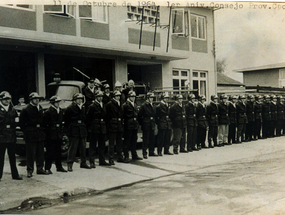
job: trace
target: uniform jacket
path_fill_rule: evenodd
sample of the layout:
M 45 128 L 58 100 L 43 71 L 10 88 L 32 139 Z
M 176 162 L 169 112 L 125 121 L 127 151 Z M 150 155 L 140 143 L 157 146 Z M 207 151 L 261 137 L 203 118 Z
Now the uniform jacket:
M 172 123 L 170 117 L 169 119 L 170 110 L 169 103 L 167 106 L 164 102 L 160 102 L 160 103 L 156 108 L 156 122 L 157 120 L 158 129 L 171 129 L 172 127 Z
M 139 116 L 138 114 L 139 120 L 139 122 L 141 125 L 142 130 L 154 130 L 155 128 L 155 122 L 156 108 L 153 104 L 152 106 L 147 100 L 141 107 L 139 111 Z
M 20 126 L 24 132 L 24 137 L 26 141 L 44 141 L 45 139 L 45 134 L 43 126 L 43 112 L 44 112 L 41 106 L 39 106 L 39 111 L 37 107 L 30 104 L 20 112 L 20 121 L 19 119 Z
M 95 134 L 106 134 L 106 111 L 105 106 L 103 103 L 103 108 L 95 99 L 95 102 L 89 106 L 86 116 L 86 123 L 88 128 L 88 132 Z
M 248 121 L 251 122 L 255 121 L 254 105 L 254 102 L 250 101 L 247 101 L 246 106 L 246 112 Z
M 123 132 L 124 128 L 123 127 L 123 111 L 121 106 L 122 104 L 121 102 L 120 105 L 113 99 L 106 104 L 106 115 L 107 131 L 110 132 Z
M 103 98 L 103 103 L 106 105 L 112 98 L 111 92 L 110 92 L 109 96 L 104 93 Z
M 174 128 L 182 128 L 180 129 L 186 128 L 187 124 L 186 118 L 186 114 L 185 110 L 183 106 L 181 107 L 176 101 L 170 108 L 170 114 L 169 116 L 172 122 L 173 129 Z
M 67 132 L 68 136 L 77 137 L 87 137 L 87 133 L 86 122 L 85 108 L 83 105 L 81 109 L 80 109 L 77 104 L 73 102 L 71 105 L 69 105 L 65 111 L 64 117 L 65 125 L 66 129 L 67 127 Z
M 93 104 L 92 103 L 95 99 L 95 87 L 94 89 L 94 93 L 92 92 L 88 86 L 87 86 L 83 89 L 83 93 L 85 96 L 86 101 L 85 105 L 88 110 L 89 105 Z
M 212 101 L 207 105 L 207 119 L 210 127 L 211 126 L 218 126 L 219 124 L 218 114 L 219 114 L 218 104 L 217 104 Z
M 197 109 L 195 103 L 189 101 L 185 106 L 186 116 L 187 122 L 187 126 L 197 126 Z
M 51 140 L 63 139 L 63 126 L 62 121 L 63 123 L 63 112 L 59 107 L 59 113 L 57 113 L 57 110 L 51 106 L 50 106 L 48 110 L 44 112 L 43 121 L 43 125 L 45 129 L 46 137 L 46 139 Z
M 236 108 L 236 104 L 232 103 L 234 102 L 229 102 L 228 109 L 229 107 L 229 118 L 230 124 L 237 124 L 237 115 Z
M 236 107 L 237 115 L 237 123 L 240 124 L 244 124 L 248 122 L 247 120 L 246 111 L 246 104 L 244 104 L 244 103 L 240 101 L 241 102 L 238 102 Z
M 222 125 L 228 125 L 229 123 L 228 107 L 228 104 L 226 103 L 220 102 L 218 106 L 219 112 L 219 124 Z
M 1 105 L 0 108 L 0 144 L 3 143 L 9 143 L 16 142 L 16 126 L 15 119 L 17 116 L 16 110 L 10 105 L 9 104 L 9 108 L 7 112 Z
M 262 102 L 257 101 L 254 106 L 255 118 L 255 120 L 262 120 Z
M 270 103 L 271 115 L 271 120 L 277 120 L 277 103 L 275 103 L 271 101 Z
M 200 102 L 198 102 L 197 109 L 197 115 L 198 127 L 206 128 L 208 127 L 208 123 L 206 118 L 207 110 L 206 106 L 204 105 Z
M 277 102 L 277 119 L 279 120 L 283 120 L 284 118 L 284 104 L 281 102 Z
M 134 107 L 131 102 L 127 100 L 123 105 L 123 112 L 124 126 L 125 130 L 137 130 L 139 128 L 138 117 L 138 108 L 136 104 L 134 102 Z
M 270 103 L 264 102 L 262 105 L 262 116 L 263 120 L 265 120 L 270 121 L 271 119 L 271 110 Z

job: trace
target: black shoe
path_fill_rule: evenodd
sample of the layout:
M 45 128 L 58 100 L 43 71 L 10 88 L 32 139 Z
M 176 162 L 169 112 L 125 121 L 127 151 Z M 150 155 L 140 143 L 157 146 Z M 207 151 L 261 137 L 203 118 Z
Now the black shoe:
M 90 168 L 96 168 L 95 163 L 90 163 Z
M 174 154 L 168 151 L 163 153 L 165 154 L 163 155 L 172 155 Z
M 43 170 L 37 170 L 37 174 L 44 175 L 48 175 L 49 173 Z
M 132 156 L 132 160 L 142 160 L 144 159 L 138 156 L 134 156 L 133 158 Z
M 80 166 L 80 168 L 90 169 L 92 168 L 85 163 L 82 163 Z
M 159 151 L 158 156 L 163 156 L 161 151 L 160 153 Z
M 72 166 L 68 166 L 68 171 L 71 172 L 73 171 Z
M 207 149 L 210 147 L 204 146 L 201 147 Z
M 98 163 L 100 164 L 98 165 L 103 166 L 111 166 L 111 164 L 107 163 L 105 160 Z
M 143 155 L 144 160 L 145 159 L 148 159 L 147 155 Z
M 178 154 L 178 151 L 175 151 L 172 153 L 177 154 Z
M 122 162 L 126 163 L 130 163 L 131 160 L 128 158 L 124 158 L 124 161 Z
M 191 148 L 186 150 L 189 152 L 192 152 L 193 150 Z
M 109 160 L 109 164 L 111 165 L 115 165 L 114 160 Z
M 188 151 L 184 149 L 182 149 L 181 148 L 180 153 L 188 153 Z
M 67 170 L 66 170 L 62 167 L 58 169 L 57 168 L 57 172 L 67 172 Z
M 153 152 L 154 153 L 149 153 L 149 156 L 159 156 L 157 154 Z
M 119 158 L 118 157 L 117 162 L 122 163 L 124 163 L 124 159 L 123 158 Z
M 47 170 L 45 171 L 49 174 L 54 174 L 50 171 L 52 170 Z
M 14 177 L 11 179 L 16 180 L 22 180 L 24 179 L 20 176 L 16 176 L 18 177 Z
M 28 179 L 29 178 L 33 177 L 32 172 L 28 172 L 27 175 Z

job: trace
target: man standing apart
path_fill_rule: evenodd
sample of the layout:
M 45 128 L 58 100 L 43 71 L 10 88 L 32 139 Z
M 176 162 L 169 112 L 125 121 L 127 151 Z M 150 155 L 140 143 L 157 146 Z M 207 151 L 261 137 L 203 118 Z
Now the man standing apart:
M 139 116 L 139 122 L 141 126 L 143 133 L 143 146 L 142 144 L 143 152 L 143 158 L 147 160 L 147 149 L 149 149 L 149 156 L 157 156 L 154 151 L 155 137 L 154 133 L 155 127 L 155 119 L 156 109 L 153 104 L 154 93 L 148 91 L 147 95 L 147 99 L 145 103 L 140 107 L 138 118 Z
M 123 149 L 124 153 L 124 158 L 127 162 L 129 159 L 129 149 L 131 150 L 132 160 L 143 160 L 137 154 L 136 150 L 137 144 L 137 134 L 139 126 L 138 119 L 138 108 L 136 104 L 135 103 L 136 93 L 133 91 L 129 91 L 127 100 L 123 105 L 123 109 L 124 129 L 124 145 Z
M 22 177 L 20 177 L 17 169 L 16 162 L 15 152 L 16 144 L 16 128 L 15 119 L 17 116 L 16 110 L 11 106 L 11 101 L 12 97 L 11 96 L 7 91 L 4 91 L 0 93 L 0 180 L 1 180 L 3 173 L 5 154 L 7 148 L 10 165 L 12 175 L 12 179 L 17 180 L 22 180 Z
M 196 108 L 196 104 L 194 103 L 195 97 L 195 95 L 193 94 L 189 94 L 188 97 L 188 102 L 185 106 L 186 117 L 187 121 L 187 151 L 190 152 L 194 150 L 197 150 L 196 141 L 197 143 L 197 127 Z
M 45 135 L 43 125 L 43 108 L 39 105 L 39 101 L 41 97 L 35 91 L 29 95 L 30 102 L 28 106 L 21 111 L 20 117 L 19 121 L 20 125 L 24 132 L 24 136 L 26 144 L 26 149 L 27 171 L 27 177 L 31 177 L 34 170 L 34 160 L 36 160 L 37 170 L 37 174 L 47 175 L 48 173 L 43 169 L 44 165 L 44 145 Z
M 58 172 L 68 172 L 62 167 L 61 158 L 61 149 L 63 134 L 62 121 L 63 123 L 63 112 L 59 106 L 60 104 L 61 99 L 59 96 L 55 95 L 50 98 L 50 101 L 51 105 L 48 110 L 44 112 L 43 123 L 46 133 L 46 156 L 45 169 L 47 173 L 52 174 L 51 169 L 52 163 L 55 159 L 56 168 Z
M 72 172 L 73 171 L 72 167 L 75 160 L 77 149 L 79 146 L 81 161 L 80 168 L 84 168 L 89 169 L 91 168 L 86 164 L 86 146 L 87 130 L 85 122 L 86 118 L 85 112 L 84 101 L 85 97 L 81 93 L 77 93 L 73 95 L 73 100 L 72 104 L 68 106 L 66 110 L 64 115 L 64 119 L 65 125 L 67 129 L 67 134 L 69 138 L 70 143 L 70 147 L 68 152 L 67 163 L 68 167 L 68 171 Z
M 169 98 L 168 92 L 166 92 L 161 95 L 161 100 L 160 104 L 156 107 L 156 117 L 158 128 L 157 147 L 158 155 L 162 157 L 162 149 L 164 146 L 164 154 L 170 155 L 174 155 L 169 151 L 171 136 L 172 132 L 171 131 L 172 123 L 169 117 L 170 110 L 168 102 Z

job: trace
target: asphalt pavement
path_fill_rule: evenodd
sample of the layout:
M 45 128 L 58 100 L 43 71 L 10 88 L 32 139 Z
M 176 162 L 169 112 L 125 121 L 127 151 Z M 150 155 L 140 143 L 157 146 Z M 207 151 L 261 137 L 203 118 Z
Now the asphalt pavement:
M 285 136 L 273 138 L 220 147 L 216 147 L 212 149 L 204 149 L 197 151 L 186 153 L 181 153 L 178 155 L 165 155 L 162 157 L 150 157 L 141 161 L 133 161 L 127 164 L 115 162 L 115 166 L 106 167 L 98 165 L 98 158 L 95 169 L 81 169 L 79 163 L 73 164 L 73 172 L 64 173 L 58 172 L 53 164 L 51 171 L 53 175 L 37 175 L 35 172 L 33 178 L 26 178 L 26 166 L 18 166 L 19 173 L 23 176 L 23 181 L 12 180 L 8 159 L 6 157 L 3 177 L 0 183 L 0 213 L 9 213 L 10 209 L 22 211 L 58 204 L 69 201 L 73 198 L 78 198 L 88 195 L 94 195 L 121 187 L 174 175 L 205 168 L 213 165 L 217 165 L 228 162 L 243 160 L 254 161 L 258 156 L 285 151 Z M 17 157 L 18 164 L 25 158 Z M 141 150 L 137 151 L 140 157 L 142 154 Z M 65 169 L 67 163 L 63 162 Z

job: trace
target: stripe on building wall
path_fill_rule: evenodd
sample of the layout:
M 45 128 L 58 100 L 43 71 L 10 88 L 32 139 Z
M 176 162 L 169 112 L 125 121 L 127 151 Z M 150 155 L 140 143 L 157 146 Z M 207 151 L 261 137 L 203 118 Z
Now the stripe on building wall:
M 96 22 L 87 21 L 85 20 L 81 20 L 81 36 L 84 37 L 96 39 L 110 40 L 109 24 L 100 23 Z
M 69 18 L 63 17 L 47 14 L 43 14 L 43 28 L 44 32 L 59 34 L 76 36 L 76 20 L 73 18 Z
M 134 44 L 139 44 L 140 34 L 140 30 L 136 29 L 128 28 L 128 42 Z M 144 45 L 149 46 L 153 46 L 154 34 L 154 32 L 147 31 L 143 31 L 142 33 L 141 44 Z M 157 33 L 156 36 L 156 47 L 160 47 L 161 46 L 160 41 L 160 33 Z
M 172 35 L 172 49 L 183 50 L 188 51 L 190 50 L 189 43 L 189 38 L 187 37 L 183 37 Z
M 208 53 L 207 45 L 207 41 L 206 40 L 202 40 L 192 39 L 192 50 L 193 52 L 197 52 Z

